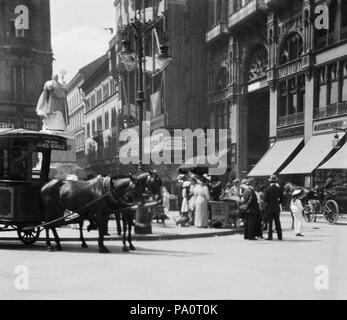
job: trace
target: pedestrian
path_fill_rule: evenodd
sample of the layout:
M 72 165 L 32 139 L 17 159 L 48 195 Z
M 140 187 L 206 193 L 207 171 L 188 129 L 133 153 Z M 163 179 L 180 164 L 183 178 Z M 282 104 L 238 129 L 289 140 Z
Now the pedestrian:
M 251 178 L 244 182 L 244 186 L 245 190 L 243 194 L 243 198 L 245 206 L 246 211 L 245 216 L 245 228 L 244 239 L 249 240 L 257 240 L 258 238 L 262 238 L 262 231 L 261 218 L 259 210 L 259 206 L 257 196 L 254 189 L 255 180 Z
M 220 198 L 222 194 L 223 190 L 221 180 L 220 182 L 217 176 L 212 176 L 211 181 L 211 191 L 210 193 L 211 201 L 220 201 Z
M 207 184 L 208 180 L 204 177 L 202 177 L 202 178 L 198 180 L 198 183 L 194 189 L 194 200 L 195 214 L 195 218 L 194 225 L 199 228 L 206 228 L 208 227 L 209 215 L 208 204 L 209 206 L 210 197 L 209 190 Z
M 180 174 L 178 177 L 177 184 L 177 202 L 179 213 L 181 213 L 181 209 L 183 198 L 182 199 L 182 194 L 183 184 L 185 180 L 186 182 L 186 178 L 184 174 Z
M 166 187 L 162 187 L 162 197 L 163 201 L 162 205 L 164 209 L 164 213 L 163 222 L 165 225 L 165 220 L 168 219 L 169 219 L 170 203 L 170 195 Z
M 324 185 L 324 189 L 327 190 L 334 188 L 335 186 L 336 181 L 335 180 L 335 175 L 331 172 L 329 172 L 327 176 L 327 179 Z
M 266 212 L 268 220 L 269 228 L 268 236 L 268 240 L 273 240 L 273 222 L 275 222 L 276 229 L 278 240 L 282 240 L 283 239 L 282 235 L 282 231 L 280 219 L 280 214 L 281 210 L 280 206 L 283 202 L 283 193 L 278 185 L 278 180 L 276 176 L 272 175 L 269 180 L 270 186 L 265 190 L 264 200 L 266 204 Z
M 262 225 L 263 231 L 266 231 L 268 228 L 268 223 L 266 213 L 266 204 L 264 200 L 265 193 L 265 189 L 266 189 L 264 185 L 260 185 L 258 188 L 256 193 L 257 195 L 259 205 L 259 209 L 262 220 Z
M 298 189 L 293 192 L 292 197 L 291 204 L 290 206 L 294 216 L 295 222 L 295 233 L 297 237 L 303 237 L 302 233 L 301 232 L 303 224 L 303 206 L 301 200 L 301 199 L 303 195 L 303 190 Z
M 236 197 L 241 198 L 241 194 L 242 195 L 240 183 L 241 183 L 240 179 L 236 179 L 233 181 L 233 185 L 230 192 L 231 194 L 231 196 L 235 196 Z
M 189 223 L 190 225 L 194 225 L 195 209 L 194 196 L 195 188 L 197 185 L 197 179 L 194 177 L 192 177 L 190 183 L 189 202 Z
M 183 182 L 182 197 L 181 212 L 180 216 L 176 222 L 176 224 L 184 227 L 186 226 L 189 220 L 189 200 L 190 182 L 188 181 Z

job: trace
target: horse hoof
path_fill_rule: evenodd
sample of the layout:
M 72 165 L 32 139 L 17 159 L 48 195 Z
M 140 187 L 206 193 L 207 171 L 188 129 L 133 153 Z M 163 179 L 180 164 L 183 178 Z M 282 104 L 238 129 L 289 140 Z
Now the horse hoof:
M 52 252 L 56 251 L 55 250 L 53 246 L 48 246 L 47 249 L 47 251 Z
M 136 251 L 136 248 L 132 245 L 128 248 L 132 251 Z
M 81 248 L 87 249 L 88 247 L 89 246 L 85 243 L 84 242 L 81 246 L 83 247 Z
M 100 247 L 99 249 L 99 253 L 104 253 L 102 254 L 109 253 L 109 250 L 105 247 Z
M 128 247 L 124 247 L 122 248 L 123 252 L 129 252 L 129 251 Z
M 57 251 L 62 251 L 62 246 L 61 245 L 57 245 L 56 248 Z

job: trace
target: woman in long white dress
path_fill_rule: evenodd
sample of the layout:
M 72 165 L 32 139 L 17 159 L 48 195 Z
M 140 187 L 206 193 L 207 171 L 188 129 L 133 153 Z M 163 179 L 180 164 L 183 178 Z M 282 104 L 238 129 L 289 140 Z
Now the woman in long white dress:
M 195 214 L 195 218 L 194 225 L 199 228 L 207 228 L 208 226 L 209 214 L 208 208 L 208 204 L 210 200 L 209 190 L 206 184 L 206 179 L 202 178 L 199 182 L 194 189 L 194 200 Z

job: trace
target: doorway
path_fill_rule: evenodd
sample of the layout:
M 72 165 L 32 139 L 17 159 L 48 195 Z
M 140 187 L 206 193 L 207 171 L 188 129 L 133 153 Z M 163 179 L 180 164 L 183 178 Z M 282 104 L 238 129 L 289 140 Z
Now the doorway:
M 248 156 L 248 172 L 256 165 L 266 152 L 269 147 L 269 124 L 270 100 L 269 87 L 256 91 L 252 92 L 248 94 L 247 126 Z

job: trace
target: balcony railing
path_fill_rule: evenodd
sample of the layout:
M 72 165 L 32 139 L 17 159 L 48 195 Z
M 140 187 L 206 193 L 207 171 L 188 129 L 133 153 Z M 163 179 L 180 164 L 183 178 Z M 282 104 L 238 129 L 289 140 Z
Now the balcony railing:
M 346 115 L 347 113 L 347 101 L 345 102 L 338 103 L 330 105 L 320 108 L 315 108 L 314 113 L 314 119 L 316 120 L 331 117 L 342 115 Z
M 206 34 L 206 41 L 207 43 L 220 37 L 221 35 L 229 33 L 228 32 L 228 28 L 227 23 L 221 23 L 223 22 L 219 23 L 209 30 Z
M 252 16 L 258 11 L 256 10 L 261 10 L 265 9 L 267 4 L 266 5 L 265 0 L 252 0 L 247 3 L 247 4 L 240 8 L 240 9 L 229 16 L 229 27 L 233 27 L 246 20 Z
M 281 117 L 278 118 L 278 127 L 284 127 L 293 125 L 300 124 L 304 123 L 304 112 L 300 112 L 302 113 L 297 113 Z

